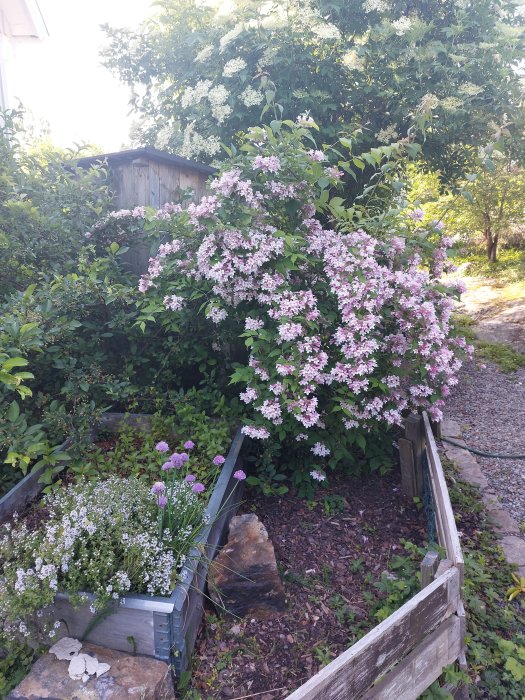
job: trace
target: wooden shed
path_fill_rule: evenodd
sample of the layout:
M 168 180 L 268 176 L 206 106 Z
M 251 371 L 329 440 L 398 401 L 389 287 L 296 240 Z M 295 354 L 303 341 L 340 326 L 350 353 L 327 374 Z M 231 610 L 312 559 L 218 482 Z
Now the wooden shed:
M 180 190 L 191 188 L 193 192 L 192 200 L 199 201 L 205 192 L 207 178 L 215 172 L 214 168 L 150 147 L 142 147 L 135 149 L 82 158 L 77 161 L 79 165 L 86 168 L 98 162 L 106 163 L 109 169 L 112 189 L 115 193 L 115 208 L 120 209 L 127 209 L 142 205 L 158 208 L 168 202 L 178 201 Z
M 207 179 L 217 170 L 209 166 L 149 147 L 142 147 L 135 149 L 82 158 L 78 160 L 78 164 L 85 169 L 96 163 L 106 164 L 109 170 L 110 184 L 115 200 L 115 209 L 132 209 L 137 206 L 150 206 L 157 209 L 166 203 L 180 201 L 181 190 L 192 189 L 191 199 L 185 201 L 187 205 L 190 201 L 199 202 L 205 192 Z M 155 253 L 145 242 L 137 241 L 122 258 L 134 274 L 141 275 L 147 268 L 149 256 Z

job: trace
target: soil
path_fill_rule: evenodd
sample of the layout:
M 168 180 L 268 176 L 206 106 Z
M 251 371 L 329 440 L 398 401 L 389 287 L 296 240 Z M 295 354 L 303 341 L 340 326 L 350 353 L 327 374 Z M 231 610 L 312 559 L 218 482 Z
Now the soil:
M 277 700 L 285 697 L 353 643 L 379 621 L 369 614 L 370 604 L 377 599 L 378 594 L 374 584 L 388 568 L 393 556 L 404 553 L 403 540 L 420 545 L 425 539 L 424 519 L 411 500 L 401 495 L 399 474 L 394 472 L 386 476 L 348 477 L 332 481 L 329 489 L 319 489 L 315 506 L 293 495 L 265 498 L 255 493 L 247 493 L 244 512 L 255 512 L 266 527 L 274 545 L 277 562 L 287 597 L 288 611 L 271 620 L 237 619 L 219 616 L 211 605 L 207 608 L 195 651 L 191 686 L 202 698 L 218 700 L 254 696 L 259 700 Z M 325 496 L 334 496 L 341 512 L 326 514 L 323 504 Z

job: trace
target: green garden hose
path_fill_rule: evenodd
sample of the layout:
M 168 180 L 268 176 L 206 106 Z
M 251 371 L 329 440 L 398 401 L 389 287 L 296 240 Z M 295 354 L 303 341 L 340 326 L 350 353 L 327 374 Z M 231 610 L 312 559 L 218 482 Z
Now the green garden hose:
M 525 455 L 517 455 L 505 454 L 491 453 L 475 449 L 462 444 L 448 438 L 442 437 L 441 439 L 442 441 L 461 448 L 466 450 L 474 454 L 484 457 L 490 457 L 502 459 L 525 460 Z

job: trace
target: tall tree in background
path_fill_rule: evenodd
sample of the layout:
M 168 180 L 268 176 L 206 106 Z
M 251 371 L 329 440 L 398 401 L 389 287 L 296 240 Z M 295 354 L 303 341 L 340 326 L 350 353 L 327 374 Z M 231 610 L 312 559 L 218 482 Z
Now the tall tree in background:
M 253 0 L 233 0 L 230 11 L 221 10 L 221 3 L 186 0 L 159 0 L 159 14 L 135 32 L 108 28 L 109 44 L 105 52 L 105 64 L 132 88 L 132 105 L 140 114 L 136 138 L 199 160 L 212 161 L 220 156 L 220 142 L 232 143 L 237 132 L 281 113 L 288 119 L 308 111 L 321 128 L 321 139 L 330 144 L 340 133 L 362 128 L 364 147 L 405 137 L 411 124 L 431 120 L 423 151 L 427 159 L 448 181 L 464 174 L 474 149 L 485 144 L 499 124 L 505 122 L 513 133 L 516 155 L 523 146 L 523 109 L 520 82 L 515 68 L 524 51 L 524 21 L 517 2 L 507 0 L 293 0 L 260 2 Z

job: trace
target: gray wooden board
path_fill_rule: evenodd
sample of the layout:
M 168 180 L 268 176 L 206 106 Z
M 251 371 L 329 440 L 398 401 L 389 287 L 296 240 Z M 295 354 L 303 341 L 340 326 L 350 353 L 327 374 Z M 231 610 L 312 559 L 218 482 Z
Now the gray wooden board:
M 441 675 L 443 668 L 457 659 L 461 647 L 460 636 L 460 622 L 456 615 L 453 615 L 440 624 L 438 628 L 421 642 L 414 650 L 372 688 L 362 696 L 363 700 L 415 700 Z
M 289 696 L 287 700 L 346 700 L 359 697 L 363 693 L 382 675 L 399 662 L 444 620 L 452 615 L 457 609 L 459 602 L 459 571 L 454 567 L 434 581 L 327 666 Z
M 431 486 L 433 491 L 434 505 L 439 514 L 443 531 L 444 542 L 447 552 L 447 556 L 460 571 L 461 584 L 463 580 L 464 560 L 459 537 L 448 490 L 441 462 L 430 423 L 428 416 L 425 411 L 423 418 L 429 466 L 431 475 Z
M 41 492 L 45 485 L 39 481 L 45 470 L 45 465 L 28 474 L 3 496 L 0 500 L 0 523 L 4 522 L 11 517 L 16 512 L 21 513 Z M 58 452 L 66 450 L 73 444 L 73 439 L 69 438 L 55 450 Z M 66 467 L 67 463 L 63 461 L 62 468 Z
M 141 610 L 118 606 L 114 612 L 103 619 L 94 627 L 86 637 L 87 641 L 113 649 L 130 653 L 134 649 L 133 644 L 137 653 L 150 656 L 155 656 L 153 620 L 153 612 L 149 610 Z M 94 617 L 89 608 L 89 604 L 74 608 L 66 597 L 61 596 L 56 599 L 52 609 L 53 619 L 66 621 L 61 630 L 61 636 L 70 636 L 82 639 L 86 630 Z M 133 643 L 128 641 L 128 637 L 133 637 Z

